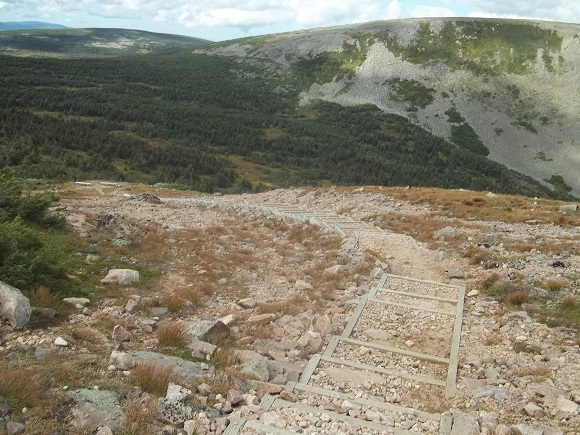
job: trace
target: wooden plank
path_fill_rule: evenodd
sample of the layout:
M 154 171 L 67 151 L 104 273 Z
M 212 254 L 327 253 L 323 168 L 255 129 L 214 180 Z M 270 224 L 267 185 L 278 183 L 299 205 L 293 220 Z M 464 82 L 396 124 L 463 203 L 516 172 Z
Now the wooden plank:
M 340 336 L 334 335 L 330 340 L 323 354 L 325 356 L 331 356 L 334 351 L 339 343 L 341 338 Z
M 439 421 L 442 415 L 438 414 L 434 414 L 414 409 L 379 401 L 362 398 L 345 394 L 334 390 L 330 390 L 311 385 L 299 384 L 295 384 L 294 387 L 295 390 L 303 391 L 343 400 L 348 400 L 359 405 L 375 407 L 387 411 L 413 415 L 430 420 Z
M 434 355 L 427 354 L 411 351 L 395 347 L 380 344 L 376 343 L 358 340 L 350 338 L 340 338 L 340 341 L 350 344 L 358 346 L 364 346 L 386 352 L 394 353 L 416 358 L 418 359 L 440 363 L 448 364 L 450 359 L 442 357 Z
M 388 274 L 390 275 L 390 277 L 409 281 L 422 283 L 440 286 L 453 288 L 458 290 L 462 287 L 458 285 L 456 285 L 443 283 L 430 280 L 425 280 L 421 279 L 402 276 L 392 274 Z
M 457 304 L 457 298 L 449 298 L 434 296 L 411 292 L 401 291 L 387 289 L 383 289 L 379 292 L 384 293 L 395 294 L 405 296 L 416 298 L 439 301 L 448 303 L 452 303 Z
M 451 316 L 455 316 L 455 312 L 451 312 L 449 311 L 432 308 L 421 307 L 408 304 L 392 302 L 374 298 L 369 300 L 369 302 L 373 302 L 385 305 L 395 306 L 414 310 L 418 310 L 423 311 L 439 314 Z
M 246 423 L 246 419 L 242 418 L 237 418 L 230 422 L 230 423 L 227 427 L 223 433 L 223 435 L 237 435 L 242 426 Z
M 450 398 L 454 396 L 457 388 L 456 383 L 458 364 L 458 356 L 461 334 L 463 315 L 465 292 L 465 287 L 460 287 L 456 309 L 456 314 L 453 333 L 450 356 L 450 360 L 447 377 L 447 383 L 445 393 L 446 397 Z
M 309 380 L 317 366 L 320 361 L 321 355 L 317 354 L 314 354 L 310 359 L 305 369 L 302 373 L 299 379 L 299 382 L 307 384 Z
M 373 372 L 391 376 L 395 376 L 400 378 L 446 387 L 446 382 L 427 375 L 416 375 L 405 373 L 395 369 L 390 369 L 363 364 L 352 361 L 331 357 L 323 357 L 320 360 L 331 363 Z
M 269 434 L 278 435 L 294 435 L 297 433 L 287 429 L 279 428 L 263 424 L 258 421 L 254 420 L 246 420 L 244 428 L 249 428 Z
M 363 296 L 359 301 L 359 303 L 353 312 L 351 318 L 345 327 L 340 337 L 349 337 L 353 330 L 367 302 L 368 296 Z
M 268 411 L 269 410 L 276 399 L 276 396 L 268 394 L 267 394 L 263 396 L 261 401 L 260 402 L 259 406 L 266 411 Z
M 441 417 L 439 431 L 439 435 L 449 435 L 451 434 L 452 426 L 452 421 L 453 421 L 451 413 L 447 412 L 441 415 Z
M 289 402 L 282 399 L 278 398 L 273 405 L 275 407 L 296 409 L 303 412 L 317 414 L 317 413 L 329 415 L 332 420 L 344 421 L 356 426 L 376 430 L 381 432 L 386 431 L 387 427 L 382 424 L 370 421 L 366 421 L 335 412 L 306 405 L 299 402 Z M 416 432 L 414 432 L 393 428 L 389 428 L 393 434 L 400 435 L 416 435 Z

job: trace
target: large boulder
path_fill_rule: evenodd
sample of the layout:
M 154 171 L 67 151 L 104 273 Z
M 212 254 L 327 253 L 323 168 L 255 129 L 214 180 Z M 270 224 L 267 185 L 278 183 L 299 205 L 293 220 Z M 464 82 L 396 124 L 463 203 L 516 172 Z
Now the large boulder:
M 106 277 L 101 280 L 102 283 L 116 283 L 124 285 L 127 285 L 139 280 L 139 272 L 134 270 L 128 269 L 110 269 Z
M 32 308 L 28 298 L 23 295 L 19 290 L 7 284 L 0 282 L 0 319 L 7 322 L 13 329 L 19 329 L 25 326 L 30 319 L 32 312 Z

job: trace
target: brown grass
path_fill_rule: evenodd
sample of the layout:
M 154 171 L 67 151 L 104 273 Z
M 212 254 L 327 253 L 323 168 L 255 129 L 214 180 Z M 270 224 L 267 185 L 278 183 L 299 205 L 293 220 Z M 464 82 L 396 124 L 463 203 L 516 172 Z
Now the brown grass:
M 467 258 L 469 264 L 474 265 L 482 264 L 487 261 L 491 259 L 492 255 L 491 250 L 473 245 L 468 247 L 464 254 L 464 258 Z
M 573 308 L 577 307 L 580 302 L 580 298 L 573 296 L 570 296 L 563 298 L 560 302 L 561 307 L 566 308 Z
M 509 293 L 505 296 L 504 301 L 508 306 L 521 306 L 521 305 L 529 300 L 529 294 L 525 291 L 521 290 L 517 290 L 519 291 L 514 291 Z
M 163 366 L 147 363 L 145 364 L 139 364 L 132 370 L 131 374 L 140 388 L 144 391 L 160 397 L 165 395 L 167 390 L 168 385 L 174 376 L 173 366 Z
M 176 293 L 172 293 L 168 294 L 165 294 L 160 301 L 160 305 L 168 308 L 169 311 L 173 312 L 177 312 L 181 310 L 185 306 L 186 302 L 184 298 L 180 294 Z
M 65 304 L 59 295 L 51 291 L 49 287 L 43 286 L 39 286 L 39 287 L 23 292 L 25 296 L 29 298 L 31 305 L 34 307 L 51 308 L 57 311 L 61 311 L 65 308 Z
M 295 295 L 287 299 L 281 301 L 267 302 L 261 302 L 257 304 L 258 309 L 260 313 L 274 313 L 281 317 L 285 315 L 296 315 L 306 310 L 307 299 L 301 295 Z
M 535 284 L 537 286 L 536 287 L 544 289 L 550 291 L 558 291 L 563 289 L 567 287 L 567 283 L 565 281 L 558 279 L 554 279 L 552 278 L 545 281 L 540 282 Z
M 37 371 L 25 368 L 0 367 L 1 376 L 0 379 L 0 397 L 4 397 L 10 401 L 14 401 L 18 406 L 31 406 L 40 405 L 43 401 L 48 390 L 48 385 L 40 377 Z
M 178 347 L 176 348 L 184 347 L 189 341 L 189 336 L 185 328 L 181 322 L 169 321 L 163 323 L 158 327 L 157 331 L 157 335 L 158 341 L 160 346 L 167 347 Z
M 482 278 L 477 282 L 477 286 L 479 289 L 484 291 L 490 289 L 493 285 L 497 283 L 501 277 L 501 275 L 497 272 L 493 272 Z
M 137 398 L 129 397 L 123 405 L 123 410 L 126 417 L 126 423 L 120 435 L 144 435 L 158 432 L 152 426 L 156 419 L 158 412 L 157 406 L 155 401 L 151 400 L 141 404 Z

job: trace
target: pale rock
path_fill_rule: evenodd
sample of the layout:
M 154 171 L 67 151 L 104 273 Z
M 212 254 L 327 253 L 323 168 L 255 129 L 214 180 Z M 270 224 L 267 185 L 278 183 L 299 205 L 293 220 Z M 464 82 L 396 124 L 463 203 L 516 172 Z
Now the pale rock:
M 103 426 L 99 427 L 95 435 L 113 435 L 113 432 L 109 426 Z
M 101 280 L 102 283 L 116 283 L 124 285 L 127 285 L 139 280 L 139 272 L 131 269 L 110 269 L 106 277 Z
M 479 296 L 480 292 L 477 290 L 472 290 L 466 294 L 468 295 L 466 296 L 471 297 L 475 297 Z
M 65 347 L 69 345 L 69 343 L 63 338 L 59 336 L 54 340 L 54 344 L 58 346 Z
M 248 309 L 254 308 L 256 305 L 257 304 L 255 299 L 253 298 L 244 298 L 246 299 L 239 300 L 237 304 L 243 308 Z
M 245 326 L 249 328 L 261 327 L 267 325 L 271 322 L 276 318 L 275 314 L 271 313 L 266 313 L 268 314 L 255 315 L 248 318 L 245 322 Z
M 177 384 L 170 382 L 168 385 L 166 394 L 165 398 L 171 401 L 181 401 L 181 402 L 185 400 L 192 395 L 192 391 Z
M 237 318 L 234 314 L 230 314 L 218 319 L 227 326 L 229 327 L 231 325 L 237 320 Z
M 579 408 L 578 404 L 572 401 L 567 399 L 563 396 L 559 396 L 556 400 L 556 408 L 560 411 L 570 413 L 574 413 L 578 412 Z
M 531 417 L 538 418 L 543 417 L 545 413 L 543 409 L 534 403 L 530 402 L 524 406 L 523 410 L 525 414 Z
M 271 426 L 277 428 L 285 428 L 287 425 L 286 421 L 274 411 L 266 412 L 261 415 L 259 419 L 261 423 L 267 426 Z
M 189 344 L 185 347 L 191 350 L 191 353 L 194 358 L 202 359 L 207 357 L 213 355 L 217 348 L 217 346 L 207 342 L 199 340 L 195 340 Z
M 335 276 L 339 274 L 347 271 L 348 269 L 346 266 L 342 265 L 337 265 L 326 268 L 323 272 L 323 277 L 328 277 Z
M 244 401 L 244 397 L 240 391 L 231 389 L 227 393 L 226 400 L 231 403 L 232 406 L 238 405 Z
M 331 320 L 329 316 L 325 314 L 325 315 L 319 317 L 315 322 L 313 326 L 313 330 L 319 333 L 323 336 L 324 336 L 330 333 L 332 329 L 332 325 Z
M 451 239 L 455 238 L 457 234 L 457 230 L 454 227 L 448 226 L 445 227 L 438 230 L 434 232 L 434 238 L 439 240 L 443 239 Z
M 140 302 L 140 300 L 135 298 L 131 297 L 127 302 L 125 306 L 124 311 L 131 314 L 136 312 Z
M 198 435 L 199 433 L 199 427 L 200 425 L 198 421 L 194 420 L 186 420 L 183 425 L 183 429 L 187 435 Z
M 198 319 L 185 322 L 182 323 L 190 337 L 190 342 L 193 342 L 197 340 L 212 343 L 216 343 L 226 338 L 230 335 L 230 331 L 229 327 L 219 320 L 200 320 Z
M 131 333 L 121 325 L 116 325 L 113 329 L 112 336 L 113 341 L 122 342 L 130 341 L 131 339 Z
M 90 303 L 90 300 L 86 298 L 68 297 L 70 298 L 64 298 L 63 301 L 74 306 L 78 308 L 81 308 Z
M 452 429 L 450 435 L 480 435 L 480 428 L 479 424 L 478 419 L 469 414 L 464 413 L 457 411 L 453 413 L 453 420 Z
M 322 345 L 322 338 L 319 332 L 312 331 L 306 331 L 298 340 L 298 345 L 310 353 L 315 353 L 319 351 Z
M 0 321 L 5 319 L 12 329 L 20 329 L 26 325 L 30 319 L 32 312 L 32 308 L 29 299 L 22 294 L 19 290 L 5 283 L 0 282 Z
M 310 290 L 314 289 L 313 288 L 313 287 L 309 282 L 302 280 L 296 280 L 295 285 L 295 289 L 299 291 Z
M 209 396 L 212 392 L 211 386 L 206 383 L 203 383 L 199 385 L 198 384 L 197 389 L 198 393 L 204 396 Z
M 109 364 L 113 365 L 116 369 L 123 370 L 128 370 L 132 369 L 135 365 L 135 359 L 130 355 L 124 352 L 114 350 L 111 354 L 109 360 Z

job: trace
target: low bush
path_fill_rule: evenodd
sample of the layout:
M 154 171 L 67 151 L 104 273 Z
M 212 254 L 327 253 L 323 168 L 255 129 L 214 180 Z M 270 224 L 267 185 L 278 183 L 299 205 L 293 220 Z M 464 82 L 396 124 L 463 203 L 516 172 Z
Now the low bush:
M 189 338 L 188 333 L 182 323 L 178 322 L 174 322 L 170 321 L 161 324 L 157 330 L 157 335 L 158 341 L 160 346 L 169 347 L 183 347 L 188 344 Z

